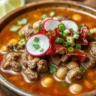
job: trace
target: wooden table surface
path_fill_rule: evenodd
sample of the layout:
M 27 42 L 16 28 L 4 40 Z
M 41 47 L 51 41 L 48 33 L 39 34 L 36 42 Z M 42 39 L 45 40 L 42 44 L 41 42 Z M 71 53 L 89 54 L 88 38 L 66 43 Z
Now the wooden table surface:
M 73 0 L 74 1 L 76 1 L 77 3 L 81 2 L 79 3 L 85 4 L 94 8 L 96 8 L 96 0 Z M 6 89 L 2 89 L 0 85 L 0 96 L 13 96 L 15 95 L 10 95 L 7 91 Z M 27 3 L 30 3 L 34 1 L 37 2 L 35 1 L 40 1 L 38 0 L 25 0 L 27 5 Z M 71 0 L 70 0 L 67 1 L 73 1 Z

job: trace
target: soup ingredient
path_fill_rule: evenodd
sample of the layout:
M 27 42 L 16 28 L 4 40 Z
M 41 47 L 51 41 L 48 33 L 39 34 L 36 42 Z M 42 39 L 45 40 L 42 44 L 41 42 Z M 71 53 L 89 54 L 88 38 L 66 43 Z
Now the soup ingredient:
M 17 21 L 18 26 L 19 25 L 24 25 L 28 23 L 26 22 L 28 22 L 26 18 L 24 18 L 22 19 Z
M 28 39 L 31 35 L 32 35 L 36 33 L 34 29 L 33 30 L 33 26 L 30 24 L 25 25 L 23 28 L 20 29 L 18 34 L 20 34 L 18 35 L 24 34 L 24 35 L 27 41 Z
M 59 82 L 60 86 L 65 88 L 69 86 L 69 84 L 65 82 L 60 82 L 60 84 Z
M 61 56 L 61 60 L 64 64 L 69 58 L 70 57 L 66 54 L 65 54 Z
M 9 43 L 16 44 L 18 43 L 18 40 L 16 39 L 11 39 L 9 42 Z
M 52 19 L 47 19 L 43 24 L 43 26 L 46 31 L 53 30 L 57 28 L 58 28 L 58 24 L 60 24 L 60 22 L 56 20 Z
M 10 31 L 15 32 L 17 32 L 20 28 L 21 27 L 15 25 L 11 27 L 10 30 Z
M 26 39 L 23 39 L 18 42 L 18 43 L 20 46 L 24 46 L 26 43 Z
M 2 46 L 0 49 L 1 52 L 8 52 L 8 47 L 6 46 Z
M 83 76 L 82 71 L 81 73 L 79 67 L 75 67 L 77 68 L 74 68 L 68 71 L 67 76 L 68 80 L 72 82 L 79 80 L 83 78 Z
M 83 88 L 80 84 L 72 84 L 69 88 L 70 92 L 74 94 L 78 94 L 78 93 L 82 92 Z
M 31 81 L 36 81 L 37 80 L 39 75 L 38 74 L 38 73 L 28 68 L 23 71 L 23 72 L 26 77 Z
M 59 23 L 61 24 L 58 24 L 58 28 L 62 33 L 65 29 L 65 27 L 63 23 Z
M 95 58 L 96 58 L 96 42 L 91 42 L 90 45 L 90 49 L 89 50 L 91 55 Z
M 71 29 L 76 32 L 77 30 L 78 32 L 78 27 L 76 23 L 74 21 L 68 20 L 62 20 L 64 21 L 60 21 L 65 25 L 65 28 L 70 29 Z
M 19 64 L 19 59 L 21 55 L 20 53 L 10 52 L 12 53 L 8 53 L 5 58 L 5 60 L 3 66 L 4 69 L 7 70 L 11 69 L 12 70 L 15 72 L 20 72 L 22 69 L 22 67 L 20 63 Z
M 33 23 L 33 29 L 38 30 L 38 32 L 41 28 L 40 27 L 42 26 L 43 22 L 42 20 L 38 20 L 37 22 Z
M 55 13 L 53 10 L 52 12 L 50 12 L 49 16 L 52 17 L 56 14 Z
M 47 72 L 48 68 L 47 63 L 47 61 L 42 59 L 43 60 L 40 60 L 37 64 L 37 72 L 38 72 L 42 73 Z
M 74 38 L 70 36 L 68 36 L 67 38 L 66 36 L 66 41 L 70 44 L 74 43 Z
M 72 47 L 68 47 L 68 51 L 70 52 L 74 52 L 74 48 Z
M 96 59 L 89 54 L 88 54 L 87 58 L 83 63 L 82 61 L 82 65 L 86 70 L 89 69 L 94 68 L 96 65 Z
M 89 35 L 96 33 L 96 28 L 92 28 L 91 30 L 90 28 Z
M 82 19 L 81 15 L 77 14 L 74 14 L 72 17 L 72 19 L 76 21 L 80 21 Z
M 49 68 L 50 72 L 53 74 L 55 74 L 57 70 L 57 69 L 54 65 L 50 65 Z
M 41 17 L 42 20 L 46 18 L 48 16 L 45 14 L 44 13 Z
M 45 35 L 41 34 L 36 34 L 38 35 L 34 35 L 27 41 L 26 48 L 28 52 L 29 53 L 34 56 L 41 56 L 45 54 L 48 50 L 50 45 L 49 41 L 49 37 L 48 39 Z M 39 42 L 35 42 L 34 39 L 37 38 L 39 39 Z M 42 52 L 40 52 L 40 48 L 42 48 L 43 46 L 44 51 Z
M 71 61 L 67 64 L 67 66 L 69 69 L 73 69 L 80 66 L 79 65 L 77 62 Z
M 41 84 L 45 87 L 51 87 L 54 83 L 54 82 L 53 78 L 49 77 L 46 77 L 41 80 Z
M 82 45 L 81 47 L 81 44 L 76 44 L 76 49 L 81 49 Z
M 64 39 L 59 37 L 57 37 L 55 41 L 57 43 L 61 43 L 61 45 L 64 41 Z
M 53 62 L 51 63 L 58 66 L 61 62 L 60 57 L 57 55 L 53 55 L 49 57 L 51 62 Z
M 62 67 L 58 69 L 56 73 L 56 76 L 57 78 L 62 80 L 63 79 L 64 79 L 67 73 L 68 69 L 67 67 Z
M 83 73 L 87 72 L 86 71 L 84 67 L 82 66 L 80 66 L 80 71 Z

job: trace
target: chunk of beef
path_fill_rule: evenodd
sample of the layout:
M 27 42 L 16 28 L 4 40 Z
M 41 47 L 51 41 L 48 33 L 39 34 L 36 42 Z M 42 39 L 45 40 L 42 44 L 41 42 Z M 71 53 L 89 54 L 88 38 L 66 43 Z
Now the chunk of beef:
M 19 32 L 19 36 L 21 34 L 24 34 L 25 38 L 28 40 L 29 37 L 35 33 L 35 30 L 34 30 L 32 25 L 30 24 L 25 25 Z
M 11 69 L 15 72 L 21 72 L 22 68 L 21 64 L 17 62 L 13 61 L 11 63 Z
M 24 75 L 31 81 L 36 81 L 38 78 L 38 73 L 28 68 L 25 70 L 24 71 Z
M 91 55 L 96 59 L 96 42 L 92 42 L 91 41 L 89 50 Z
M 77 67 L 68 71 L 67 76 L 68 80 L 72 82 L 79 80 L 83 78 L 83 75 L 80 71 L 79 67 Z
M 57 65 L 58 66 L 61 62 L 61 57 L 60 59 L 59 55 L 52 55 L 50 58 L 51 63 Z
M 69 56 L 65 54 L 61 56 L 61 61 L 65 63 L 69 58 Z
M 38 22 L 33 23 L 33 29 L 36 29 L 34 30 L 38 29 L 39 26 L 43 24 L 43 21 L 41 20 L 36 21 Z
M 96 65 L 96 59 L 89 54 L 88 54 L 87 58 L 82 64 L 82 66 L 86 69 L 90 69 L 95 67 Z
M 21 55 L 21 53 L 20 53 L 13 52 L 9 53 L 5 56 L 4 61 L 5 59 L 3 66 L 4 69 L 7 70 L 11 69 L 16 72 L 20 72 L 22 69 L 22 67 L 20 63 L 19 64 L 19 59 Z
M 45 60 L 40 60 L 37 64 L 37 72 L 41 72 L 42 73 L 47 71 L 48 70 L 47 61 Z
M 21 46 L 17 43 L 18 44 L 9 43 L 7 46 L 10 51 L 23 50 L 24 50 L 25 46 Z
M 40 60 L 40 58 L 36 57 L 35 58 L 29 61 L 27 61 L 28 63 L 28 67 L 31 69 L 33 69 L 37 67 L 37 64 Z

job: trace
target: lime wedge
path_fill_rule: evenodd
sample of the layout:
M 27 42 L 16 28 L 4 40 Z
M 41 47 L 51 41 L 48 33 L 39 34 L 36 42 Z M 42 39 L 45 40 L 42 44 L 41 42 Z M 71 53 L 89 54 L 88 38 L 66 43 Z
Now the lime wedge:
M 25 2 L 25 0 L 0 0 L 0 18 L 4 16 L 4 15 L 18 7 L 23 6 Z

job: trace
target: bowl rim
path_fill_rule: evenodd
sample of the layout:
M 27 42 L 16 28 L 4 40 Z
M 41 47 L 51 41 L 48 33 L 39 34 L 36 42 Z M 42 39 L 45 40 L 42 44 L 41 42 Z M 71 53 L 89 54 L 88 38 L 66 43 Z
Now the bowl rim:
M 71 1 L 66 1 L 60 0 L 62 1 L 53 0 L 43 1 L 39 0 L 41 1 L 36 1 L 25 5 L 18 8 L 10 12 L 6 15 L 0 19 L 0 25 L 2 25 L 2 23 L 12 15 L 16 13 L 17 12 L 21 11 L 27 8 L 29 8 L 33 6 L 33 7 L 36 6 L 41 5 L 46 3 L 50 3 L 51 5 L 51 3 L 56 4 L 60 3 L 71 4 L 74 6 L 81 7 L 85 9 L 91 10 L 92 11 L 96 13 L 96 10 L 93 8 L 86 5 L 80 4 L 82 3 L 78 3 Z M 40 95 L 36 94 L 24 91 L 24 90 L 17 87 L 8 81 L 0 74 L 0 83 L 6 87 L 19 94 L 23 96 L 38 96 Z M 86 96 L 88 96 L 87 94 Z M 96 93 L 96 90 L 95 91 Z

